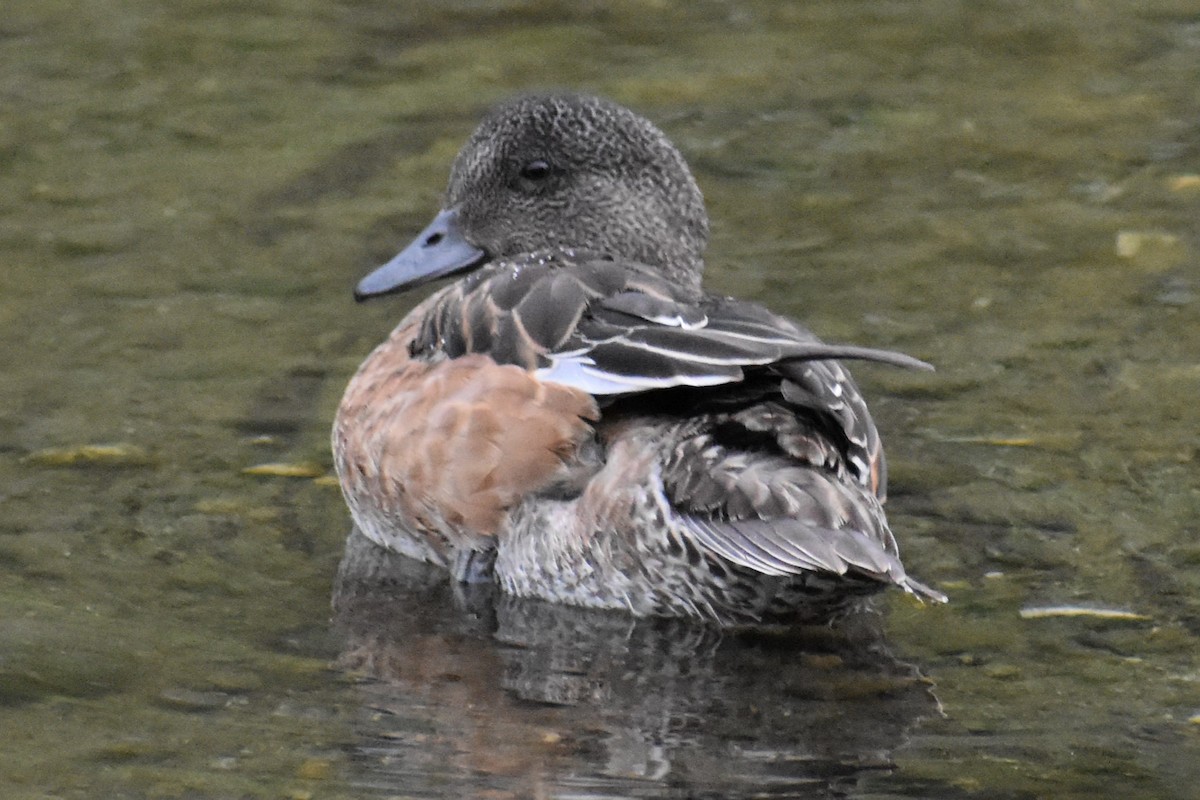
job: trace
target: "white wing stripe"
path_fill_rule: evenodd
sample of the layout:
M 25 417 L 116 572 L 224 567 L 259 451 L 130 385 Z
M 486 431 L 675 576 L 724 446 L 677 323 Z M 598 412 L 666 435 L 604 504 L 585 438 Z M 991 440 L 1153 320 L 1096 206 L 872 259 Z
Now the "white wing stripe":
M 595 368 L 595 363 L 590 357 L 580 354 L 558 354 L 551 356 L 550 366 L 536 370 L 535 375 L 539 380 L 557 383 L 584 391 L 594 396 L 624 394 L 647 390 L 683 386 L 713 386 L 740 380 L 740 375 L 718 374 L 700 374 L 674 375 L 660 378 L 632 375 L 620 375 Z
M 714 356 L 707 356 L 697 351 L 685 351 L 655 346 L 645 342 L 635 340 L 625 339 L 618 342 L 623 346 L 694 363 L 733 366 L 768 364 L 779 360 L 779 352 L 763 353 L 756 356 L 744 352 L 734 357 L 719 358 Z

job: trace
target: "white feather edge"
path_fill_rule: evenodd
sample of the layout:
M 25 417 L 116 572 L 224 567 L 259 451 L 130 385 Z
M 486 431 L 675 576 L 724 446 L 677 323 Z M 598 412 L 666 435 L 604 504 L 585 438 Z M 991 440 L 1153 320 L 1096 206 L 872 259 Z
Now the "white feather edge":
M 721 374 L 678 375 L 665 378 L 652 378 L 645 376 L 615 374 L 596 368 L 594 360 L 580 351 L 552 355 L 550 366 L 537 369 L 535 374 L 539 380 L 557 383 L 581 390 L 594 396 L 626 394 L 649 390 L 682 386 L 713 386 L 737 381 L 738 377 Z

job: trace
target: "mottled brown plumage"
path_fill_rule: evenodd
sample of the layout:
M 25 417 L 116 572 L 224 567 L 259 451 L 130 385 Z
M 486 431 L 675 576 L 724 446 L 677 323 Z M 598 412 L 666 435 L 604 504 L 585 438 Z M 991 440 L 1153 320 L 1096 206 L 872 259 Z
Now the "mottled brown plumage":
M 942 596 L 907 577 L 882 509 L 887 476 L 880 438 L 859 390 L 837 359 L 863 359 L 910 367 L 926 366 L 902 354 L 821 342 L 805 329 L 755 304 L 704 294 L 699 283 L 707 225 L 700 194 L 678 153 L 651 123 L 608 101 L 572 95 L 526 97 L 502 106 L 485 120 L 454 163 L 445 211 L 404 252 L 360 283 L 359 296 L 385 293 L 439 276 L 468 273 L 418 306 L 365 362 L 347 388 L 334 428 L 335 463 L 356 524 L 374 541 L 408 555 L 444 564 L 460 579 L 495 579 L 506 592 L 582 605 L 731 621 L 778 615 L 821 617 L 889 583 L 933 600 Z

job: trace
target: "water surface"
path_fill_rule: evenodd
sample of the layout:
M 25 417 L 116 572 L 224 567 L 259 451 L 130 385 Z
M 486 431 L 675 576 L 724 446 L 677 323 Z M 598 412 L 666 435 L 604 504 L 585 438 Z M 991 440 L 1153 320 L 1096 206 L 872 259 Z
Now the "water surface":
M 1094 2 L 432 2 L 76 3 L 14 0 L 0 26 L 0 593 L 0 793 L 7 797 L 1063 797 L 1192 797 L 1200 778 L 1200 450 L 1195 399 L 1200 389 L 1200 112 L 1200 9 L 1185 0 Z M 786 631 L 750 638 L 577 619 L 453 596 L 440 582 L 376 586 L 333 616 L 328 602 L 349 521 L 328 477 L 327 428 L 348 374 L 416 298 L 354 306 L 348 289 L 435 212 L 451 157 L 485 108 L 514 92 L 550 84 L 603 92 L 657 120 L 692 162 L 714 217 L 708 283 L 796 316 L 827 339 L 900 349 L 938 364 L 932 376 L 857 366 L 892 456 L 890 515 L 912 572 L 954 598 L 937 609 L 889 596 L 879 631 L 851 642 Z M 1037 614 L 1056 606 L 1129 611 L 1126 618 Z M 289 476 L 245 471 L 261 464 L 289 464 Z

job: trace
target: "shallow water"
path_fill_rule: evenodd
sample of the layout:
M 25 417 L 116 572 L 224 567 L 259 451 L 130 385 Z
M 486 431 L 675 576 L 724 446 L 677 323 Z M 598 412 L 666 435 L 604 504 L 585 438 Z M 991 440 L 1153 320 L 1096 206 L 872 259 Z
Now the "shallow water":
M 0 23 L 0 623 L 0 789 L 3 797 L 1093 797 L 1192 798 L 1200 778 L 1200 450 L 1195 399 L 1200 388 L 1200 113 L 1200 9 L 1193 0 L 1118 2 L 553 3 L 78 3 L 14 0 Z M 856 367 L 890 446 L 892 520 L 913 573 L 952 595 L 951 605 L 931 609 L 889 596 L 881 635 L 849 643 L 792 632 L 712 640 L 703 632 L 572 619 L 461 596 L 420 575 L 370 584 L 332 618 L 328 600 L 349 523 L 328 472 L 327 427 L 348 374 L 414 299 L 353 305 L 349 287 L 436 211 L 450 158 L 487 105 L 518 90 L 560 84 L 609 94 L 659 121 L 692 161 L 715 218 L 708 283 L 797 316 L 827 339 L 902 349 L 939 365 L 932 376 Z M 1128 618 L 1036 614 L 1057 605 L 1130 611 Z

